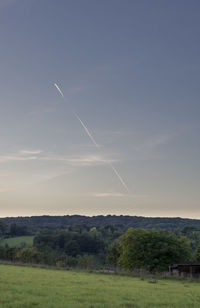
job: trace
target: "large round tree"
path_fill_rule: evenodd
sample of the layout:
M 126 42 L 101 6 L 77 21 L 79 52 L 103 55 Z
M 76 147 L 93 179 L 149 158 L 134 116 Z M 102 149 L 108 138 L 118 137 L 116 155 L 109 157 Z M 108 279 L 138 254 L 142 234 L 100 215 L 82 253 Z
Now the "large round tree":
M 151 271 L 160 271 L 167 270 L 171 264 L 189 260 L 191 253 L 188 241 L 184 237 L 178 238 L 171 234 L 167 234 L 162 231 L 150 230 L 138 229 L 130 228 L 125 234 L 121 236 L 119 248 L 120 254 L 118 261 L 119 266 L 123 268 L 131 270 L 136 269 L 145 269 Z

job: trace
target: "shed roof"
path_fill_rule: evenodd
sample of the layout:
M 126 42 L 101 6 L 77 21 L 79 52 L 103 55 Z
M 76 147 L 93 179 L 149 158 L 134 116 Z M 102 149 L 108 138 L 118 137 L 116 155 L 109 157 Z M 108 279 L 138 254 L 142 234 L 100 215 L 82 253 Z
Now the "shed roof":
M 187 265 L 196 266 L 200 266 L 200 262 L 185 262 L 181 263 L 171 265 L 174 266 L 172 267 L 183 265 L 183 266 Z

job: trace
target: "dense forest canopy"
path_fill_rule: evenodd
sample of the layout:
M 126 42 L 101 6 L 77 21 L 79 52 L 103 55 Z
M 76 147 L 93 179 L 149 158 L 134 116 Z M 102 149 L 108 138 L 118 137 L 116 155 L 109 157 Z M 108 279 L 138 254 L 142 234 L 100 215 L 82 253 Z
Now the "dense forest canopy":
M 58 229 L 56 228 L 77 225 L 99 226 L 114 225 L 120 225 L 126 228 L 126 229 L 131 227 L 138 228 L 150 229 L 152 228 L 160 230 L 174 230 L 178 228 L 191 227 L 200 228 L 200 220 L 195 219 L 181 218 L 178 217 L 174 218 L 153 217 L 131 216 L 127 216 L 119 215 L 121 216 L 111 215 L 104 216 L 102 215 L 92 217 L 79 215 L 52 216 L 46 215 L 44 216 L 18 217 L 11 217 L 1 218 L 0 221 L 6 224 L 12 224 L 14 223 L 21 226 L 26 226 L 30 228 L 36 229 L 46 227 L 53 229 Z
M 90 217 L 75 215 L 73 216 L 49 216 L 6 218 L 0 219 L 0 260 L 5 260 L 13 262 L 35 263 L 66 267 L 100 268 L 105 266 L 112 269 L 119 267 L 127 270 L 140 269 L 144 269 L 150 271 L 160 271 L 167 270 L 170 265 L 174 263 L 186 261 L 200 261 L 200 220 L 176 218 L 149 218 L 132 216 L 98 216 Z

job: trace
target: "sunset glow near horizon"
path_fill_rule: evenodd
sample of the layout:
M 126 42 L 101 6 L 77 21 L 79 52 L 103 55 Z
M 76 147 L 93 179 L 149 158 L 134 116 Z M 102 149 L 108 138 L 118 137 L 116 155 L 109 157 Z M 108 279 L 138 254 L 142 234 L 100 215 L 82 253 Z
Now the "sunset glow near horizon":
M 122 215 L 182 217 L 200 218 L 200 143 L 199 139 L 200 117 L 200 63 L 199 20 L 200 1 L 172 1 L 88 0 L 0 0 L 0 37 L 1 41 L 0 60 L 0 216 L 63 215 L 79 214 L 84 215 L 104 215 L 109 214 Z M 62 90 L 65 100 L 57 91 L 55 84 Z

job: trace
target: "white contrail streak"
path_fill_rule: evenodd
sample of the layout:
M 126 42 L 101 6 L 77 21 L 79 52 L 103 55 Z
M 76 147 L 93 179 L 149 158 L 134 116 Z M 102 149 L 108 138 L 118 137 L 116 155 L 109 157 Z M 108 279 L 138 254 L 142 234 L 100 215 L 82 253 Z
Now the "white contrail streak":
M 74 114 L 77 119 L 78 119 L 85 131 L 89 137 L 90 139 L 97 148 L 99 148 L 99 146 L 96 142 L 92 135 L 89 131 L 87 127 L 86 126 L 75 112 Z
M 88 136 L 92 142 L 95 146 L 96 147 L 99 149 L 100 148 L 99 146 L 90 132 L 87 127 L 76 113 L 72 110 L 74 115 L 80 123 Z M 126 184 L 114 166 L 109 162 L 107 162 L 108 164 L 111 168 L 121 183 L 125 189 L 129 192 L 128 186 Z M 54 85 L 62 97 L 64 99 L 65 99 L 64 95 L 60 88 L 59 87 L 55 82 Z
M 59 87 L 55 82 L 54 85 L 57 89 L 61 96 L 64 98 L 64 95 Z
M 96 142 L 92 135 L 85 124 L 82 121 L 78 115 L 73 111 L 74 115 L 80 123 L 89 137 L 93 144 L 98 148 L 99 148 L 99 146 Z M 54 85 L 62 97 L 65 98 L 63 93 L 60 88 L 55 82 Z
M 108 163 L 111 167 L 114 172 L 120 181 L 121 183 L 128 192 L 129 192 L 129 188 L 128 187 L 118 172 L 114 166 L 109 162 Z
M 99 145 L 96 142 L 92 135 L 89 131 L 87 127 L 86 126 L 75 112 L 74 113 L 75 117 L 77 118 L 86 132 L 93 144 L 99 149 Z M 118 172 L 113 165 L 109 162 L 107 162 L 110 166 L 120 181 L 127 191 L 129 191 L 128 187 L 127 186 L 122 178 Z

